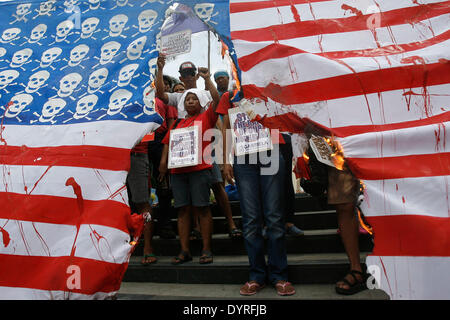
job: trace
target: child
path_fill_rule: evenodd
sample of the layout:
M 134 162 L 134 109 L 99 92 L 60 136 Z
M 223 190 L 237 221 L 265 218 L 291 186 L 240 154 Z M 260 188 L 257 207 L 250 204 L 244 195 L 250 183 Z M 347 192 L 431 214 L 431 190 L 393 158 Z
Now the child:
M 204 162 L 202 156 L 199 164 L 194 166 L 171 169 L 171 182 L 175 202 L 174 207 L 178 209 L 178 229 L 181 247 L 181 252 L 172 260 L 172 264 L 180 264 L 192 260 L 189 248 L 190 220 L 190 210 L 199 215 L 203 245 L 202 254 L 199 261 L 201 264 L 212 263 L 213 259 L 211 251 L 212 217 L 209 205 L 210 193 L 211 171 L 212 165 Z M 186 118 L 180 120 L 171 127 L 163 140 L 164 147 L 159 170 L 162 176 L 167 172 L 169 140 L 170 138 L 170 131 L 176 128 L 183 128 L 195 125 L 200 125 L 200 133 L 212 128 L 215 126 L 218 116 L 215 111 L 219 100 L 219 96 L 217 91 L 213 85 L 212 87 L 208 88 L 214 101 L 210 102 L 205 90 L 195 89 L 190 89 L 184 92 L 181 101 L 184 101 L 184 106 L 187 114 Z M 205 79 L 205 83 L 210 82 L 209 76 L 209 71 L 202 68 L 199 74 Z M 203 141 L 201 134 L 199 136 L 202 141 L 202 152 L 206 147 L 209 141 Z M 202 112 L 202 109 L 209 106 L 206 111 Z

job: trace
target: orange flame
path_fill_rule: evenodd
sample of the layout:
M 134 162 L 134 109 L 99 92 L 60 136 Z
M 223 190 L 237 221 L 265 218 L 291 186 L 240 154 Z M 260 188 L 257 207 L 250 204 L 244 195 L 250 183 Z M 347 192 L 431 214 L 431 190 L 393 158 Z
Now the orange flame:
M 345 162 L 344 156 L 343 149 L 340 143 L 336 140 L 328 138 L 325 138 L 326 142 L 331 146 L 333 150 L 337 150 L 335 152 L 330 155 L 332 161 L 335 166 L 338 170 L 343 170 Z
M 365 223 L 362 217 L 361 211 L 358 209 L 357 208 L 358 213 L 358 217 L 359 221 L 361 227 L 365 230 L 371 235 L 373 235 L 373 230 L 370 226 Z
M 306 164 L 310 163 L 309 162 L 309 158 L 310 159 L 308 155 L 307 156 L 306 152 L 303 153 L 303 157 L 304 159 Z

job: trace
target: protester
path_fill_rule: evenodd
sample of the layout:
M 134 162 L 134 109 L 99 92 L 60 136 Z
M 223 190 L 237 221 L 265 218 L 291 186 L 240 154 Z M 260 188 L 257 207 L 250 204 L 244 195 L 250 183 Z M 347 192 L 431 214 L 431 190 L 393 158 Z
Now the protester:
M 221 70 L 214 73 L 214 79 L 217 85 L 217 89 L 219 93 L 220 97 L 221 96 L 227 91 L 228 91 L 229 85 L 229 79 L 230 79 L 229 75 L 226 71 L 222 70 Z
M 293 153 L 292 148 L 291 137 L 288 133 L 283 133 L 283 139 L 286 143 L 280 145 L 280 150 L 285 160 L 285 185 L 283 193 L 284 197 L 285 209 L 285 222 L 286 234 L 292 236 L 296 237 L 304 235 L 304 231 L 294 225 L 293 221 L 295 212 L 295 193 L 292 181 L 292 163 Z
M 255 164 L 251 164 L 249 156 L 234 157 L 233 166 L 228 162 L 229 156 L 228 152 L 224 151 L 224 175 L 228 182 L 232 184 L 235 177 L 239 193 L 243 225 L 244 241 L 248 255 L 250 267 L 249 281 L 240 288 L 240 294 L 247 296 L 254 295 L 265 286 L 266 278 L 276 288 L 278 295 L 295 295 L 295 289 L 288 280 L 288 270 L 285 235 L 283 200 L 280 190 L 284 188 L 284 173 L 285 169 L 283 155 L 276 151 L 270 154 L 270 164 L 263 164 L 261 160 L 263 155 L 259 153 Z M 224 115 L 224 128 L 223 132 L 224 150 L 228 150 L 227 145 L 228 138 L 226 130 L 230 128 L 230 121 L 227 110 L 234 107 L 230 101 L 229 92 L 225 92 L 222 97 L 216 113 Z M 265 257 L 265 243 L 262 233 L 263 222 L 267 225 L 268 245 L 268 261 L 266 265 Z M 278 169 L 273 172 L 263 172 L 265 167 L 278 165 Z M 280 143 L 284 142 L 281 137 Z
M 344 278 L 336 283 L 335 289 L 338 294 L 351 295 L 366 289 L 366 281 L 367 277 L 362 268 L 360 261 L 359 238 L 359 222 L 355 214 L 356 209 L 355 205 L 357 200 L 359 189 L 359 181 L 353 175 L 347 165 L 344 165 L 344 170 L 339 170 L 328 166 L 328 186 L 327 195 L 329 204 L 335 205 L 336 209 L 340 234 L 350 265 L 350 270 Z
M 185 90 L 184 84 L 180 82 L 177 82 L 173 84 L 171 92 L 174 93 L 183 93 Z
M 180 239 L 181 251 L 172 261 L 173 264 L 180 264 L 192 260 L 189 247 L 190 215 L 191 210 L 198 214 L 200 222 L 203 248 L 199 263 L 204 264 L 214 262 L 211 250 L 212 218 L 210 208 L 209 194 L 211 179 L 211 165 L 204 162 L 201 156 L 201 162 L 195 166 L 170 169 L 174 200 L 174 206 L 178 211 L 178 231 Z M 219 95 L 210 78 L 209 70 L 205 68 L 198 68 L 198 74 L 191 73 L 193 64 L 189 63 L 180 67 L 181 78 L 186 77 L 192 80 L 201 76 L 205 82 L 205 87 L 208 91 L 192 88 L 192 82 L 189 82 L 191 88 L 185 91 L 178 100 L 178 109 L 180 113 L 180 104 L 185 105 L 182 111 L 186 114 L 184 118 L 177 120 L 167 133 L 163 141 L 164 147 L 159 170 L 162 178 L 168 170 L 168 154 L 170 138 L 170 131 L 179 128 L 184 128 L 200 124 L 202 132 L 214 127 L 217 120 L 216 108 L 219 101 Z M 162 83 L 162 73 L 165 63 L 165 58 L 161 55 L 158 60 L 157 87 Z M 159 91 L 157 95 L 169 102 L 167 93 Z M 189 66 L 189 74 L 185 76 L 183 66 Z M 209 142 L 202 140 L 202 152 Z
M 133 206 L 138 214 L 153 213 L 149 202 L 150 198 L 149 173 L 148 142 L 141 142 L 132 149 L 130 155 L 130 169 L 126 179 L 129 192 Z M 144 255 L 141 262 L 145 265 L 158 262 L 153 250 L 151 239 L 151 235 L 153 234 L 154 226 L 154 221 L 148 221 L 144 227 Z

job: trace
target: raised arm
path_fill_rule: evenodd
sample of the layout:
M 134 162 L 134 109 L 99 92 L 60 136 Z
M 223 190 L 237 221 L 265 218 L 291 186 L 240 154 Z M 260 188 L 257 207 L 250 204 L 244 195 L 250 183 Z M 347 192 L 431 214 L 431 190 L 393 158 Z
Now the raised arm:
M 224 177 L 230 184 L 234 185 L 234 175 L 232 166 L 230 163 L 229 159 L 231 152 L 232 141 L 230 129 L 230 123 L 228 114 L 224 114 L 223 119 L 222 134 L 223 140 L 223 171 Z
M 203 67 L 199 67 L 198 70 L 198 74 L 204 79 L 205 83 L 205 89 L 209 91 L 213 100 L 211 107 L 212 107 L 215 112 L 220 100 L 220 96 L 215 85 L 214 84 L 211 79 L 209 70 L 208 69 Z
M 163 101 L 166 104 L 168 104 L 169 100 L 168 94 L 165 92 L 165 88 L 163 76 L 163 70 L 165 65 L 166 57 L 162 54 L 160 54 L 157 60 L 157 64 L 156 83 L 155 82 L 156 90 L 156 97 Z

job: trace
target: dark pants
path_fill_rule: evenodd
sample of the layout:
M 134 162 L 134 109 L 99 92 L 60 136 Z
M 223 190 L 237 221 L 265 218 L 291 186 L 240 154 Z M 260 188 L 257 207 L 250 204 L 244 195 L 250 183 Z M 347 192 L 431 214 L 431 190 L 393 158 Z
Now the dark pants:
M 159 167 L 162 154 L 163 146 L 161 142 L 164 136 L 160 134 L 155 134 L 155 140 L 148 142 L 148 153 L 149 161 L 152 166 L 152 176 L 156 184 L 156 195 L 158 196 L 159 204 L 156 217 L 158 221 L 158 227 L 161 228 L 167 227 L 171 224 L 170 220 L 174 217 L 171 208 L 171 203 L 172 195 L 169 190 L 164 190 L 159 187 L 159 183 L 158 179 L 159 175 Z
M 293 154 L 291 140 L 291 136 L 283 133 L 283 138 L 286 143 L 284 144 L 280 144 L 280 151 L 285 161 L 285 167 L 284 174 L 285 172 L 284 187 L 284 192 L 282 193 L 284 197 L 285 211 L 285 222 L 293 222 L 294 215 L 295 211 L 295 193 L 292 181 L 292 162 Z

